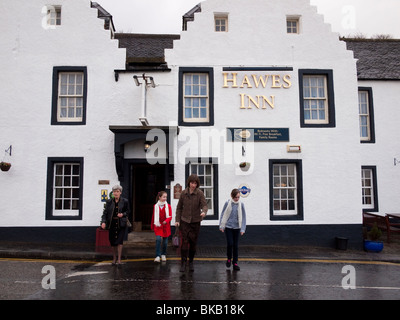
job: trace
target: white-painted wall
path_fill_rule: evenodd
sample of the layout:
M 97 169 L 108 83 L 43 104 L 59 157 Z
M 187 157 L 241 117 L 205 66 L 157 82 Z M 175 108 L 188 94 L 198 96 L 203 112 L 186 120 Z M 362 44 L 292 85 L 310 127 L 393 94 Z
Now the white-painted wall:
M 251 194 L 244 200 L 248 213 L 248 224 L 361 224 L 360 149 L 358 122 L 356 65 L 352 52 L 346 50 L 345 45 L 316 12 L 316 7 L 309 7 L 309 2 L 304 0 L 268 1 L 255 0 L 250 2 L 242 0 L 229 1 L 215 0 L 202 2 L 202 12 L 195 14 L 195 21 L 188 23 L 188 31 L 181 33 L 181 40 L 174 42 L 174 48 L 166 51 L 166 59 L 177 80 L 179 66 L 214 67 L 215 128 L 223 132 L 229 127 L 281 127 L 290 129 L 290 142 L 257 142 L 254 146 L 254 159 L 248 175 L 238 175 L 237 163 L 241 161 L 241 154 L 235 156 L 237 160 L 232 164 L 227 164 L 223 154 L 215 154 L 221 161 L 219 168 L 219 211 L 230 194 L 231 189 L 245 182 L 252 188 Z M 302 159 L 303 165 L 304 221 L 269 221 L 269 159 Z M 299 88 L 298 69 L 332 69 L 334 79 L 336 128 L 300 128 Z M 280 72 L 262 72 L 238 71 L 239 87 L 244 76 L 272 74 L 290 75 L 292 86 L 288 88 L 257 88 L 223 88 L 223 67 L 241 67 L 292 66 L 295 70 Z M 275 109 L 240 109 L 240 92 L 254 97 L 259 94 L 275 95 Z M 228 13 L 229 33 L 214 32 L 214 13 Z M 300 15 L 301 31 L 299 35 L 286 34 L 286 16 Z M 176 167 L 175 181 L 184 185 L 184 165 Z M 302 145 L 302 153 L 287 153 L 286 144 Z M 202 127 L 181 127 L 180 137 L 195 129 L 200 137 Z M 217 221 L 203 221 L 205 225 L 216 225 Z M 178 148 L 186 143 L 178 141 Z M 173 106 L 177 105 L 177 96 L 175 92 L 176 101 Z
M 394 159 L 400 160 L 400 142 L 397 137 L 400 118 L 400 111 L 399 107 L 400 95 L 400 85 L 399 81 L 359 81 L 359 86 L 372 88 L 375 124 L 375 143 L 366 143 L 361 145 L 360 152 L 361 150 L 362 165 L 367 166 L 376 166 L 377 176 L 378 199 L 379 213 L 383 215 L 387 213 L 400 213 L 400 207 L 399 195 L 400 187 L 400 163 L 394 164 Z
M 172 72 L 145 73 L 154 77 L 157 87 L 147 90 L 147 117 L 151 126 L 176 125 L 178 114 L 179 67 L 212 67 L 214 71 L 214 111 L 215 125 L 211 127 L 180 127 L 180 135 L 175 141 L 175 152 L 178 162 L 175 166 L 175 183 L 186 186 L 184 152 L 188 148 L 192 151 L 186 157 L 215 157 L 219 159 L 219 213 L 231 190 L 244 182 L 251 187 L 251 194 L 243 200 L 247 209 L 249 225 L 314 224 L 361 224 L 361 165 L 377 165 L 380 212 L 397 211 L 400 167 L 393 165 L 393 157 L 400 158 L 399 147 L 394 133 L 397 128 L 399 92 L 397 82 L 357 82 L 356 62 L 352 53 L 323 20 L 308 0 L 230 0 L 202 1 L 202 12 L 195 15 L 195 21 L 188 24 L 188 31 L 182 32 L 180 40 L 174 41 L 174 48 L 166 50 L 166 60 Z M 109 125 L 140 126 L 142 88 L 134 85 L 131 73 L 121 73 L 116 83 L 113 70 L 125 68 L 125 52 L 103 27 L 103 21 L 97 18 L 97 10 L 90 8 L 90 1 L 60 0 L 57 4 L 62 4 L 62 25 L 53 30 L 43 28 L 42 21 L 45 16 L 41 9 L 49 3 L 41 0 L 10 0 L 0 2 L 1 21 L 0 76 L 1 115 L 0 120 L 0 152 L 12 145 L 12 156 L 3 159 L 12 163 L 12 169 L 6 173 L 0 172 L 0 192 L 2 199 L 0 226 L 94 226 L 98 224 L 103 205 L 100 201 L 100 189 L 110 189 L 118 180 L 115 168 L 114 135 L 109 129 Z M 45 221 L 47 157 L 84 157 L 83 221 Z M 85 126 L 51 126 L 52 79 L 54 66 L 88 66 L 87 122 Z M 336 117 L 336 128 L 300 128 L 298 69 L 333 69 Z M 303 197 L 304 219 L 300 221 L 270 221 L 269 206 L 269 159 L 301 159 L 303 167 Z M 223 67 L 250 67 L 291 66 L 294 71 L 238 71 L 238 86 L 246 75 L 290 75 L 291 88 L 261 88 L 224 88 Z M 242 158 L 240 144 L 226 141 L 226 127 L 290 128 L 290 142 L 258 142 L 246 147 L 246 157 Z M 376 144 L 360 144 L 357 86 L 372 86 L 374 97 Z M 252 95 L 275 95 L 275 107 L 240 109 L 240 93 Z M 125 144 L 125 157 L 131 159 L 145 159 L 142 143 L 138 141 Z M 229 33 L 214 33 L 214 13 L 227 13 L 229 18 Z M 288 15 L 301 15 L 301 32 L 297 35 L 286 34 L 286 19 Z M 251 161 L 251 169 L 245 174 L 237 168 L 240 161 Z M 286 144 L 301 145 L 302 153 L 287 153 Z M 210 155 L 197 150 L 197 140 L 201 150 L 210 143 L 214 148 Z M 211 129 L 216 139 L 202 139 Z M 110 186 L 100 186 L 97 180 L 110 180 Z M 218 225 L 217 220 L 205 220 L 203 225 Z M 171 199 L 174 213 L 177 200 Z
M 0 117 L 0 151 L 12 145 L 12 157 L 5 156 L 5 160 L 13 163 L 9 172 L 0 172 L 0 192 L 3 204 L 0 210 L 0 226 L 89 226 L 98 225 L 103 205 L 100 200 L 100 190 L 111 186 L 98 186 L 98 180 L 110 180 L 111 185 L 119 182 L 115 169 L 114 144 L 114 135 L 107 127 L 119 118 L 116 84 L 114 80 L 114 69 L 123 69 L 125 65 L 125 49 L 118 49 L 118 40 L 111 40 L 110 31 L 104 30 L 104 21 L 97 18 L 97 9 L 91 8 L 89 0 L 58 0 L 57 5 L 62 5 L 62 24 L 54 29 L 44 28 L 42 24 L 47 14 L 41 9 L 50 2 L 40 0 L 9 0 L 0 2 L 0 10 L 2 17 L 0 24 L 1 35 L 0 58 L 0 90 L 2 115 Z M 47 157 L 84 157 L 84 178 L 83 221 L 45 221 L 47 162 Z M 53 66 L 86 66 L 88 75 L 87 118 L 86 125 L 70 126 L 51 126 L 52 88 Z

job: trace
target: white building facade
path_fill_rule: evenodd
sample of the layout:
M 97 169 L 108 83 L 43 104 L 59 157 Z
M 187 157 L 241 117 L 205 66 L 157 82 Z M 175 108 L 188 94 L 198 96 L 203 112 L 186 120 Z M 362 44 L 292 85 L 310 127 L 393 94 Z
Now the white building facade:
M 46 28 L 49 15 L 41 9 L 48 4 L 37 0 L 24 5 L 18 0 L 3 6 L 5 11 L 6 46 L 1 48 L 1 62 L 4 66 L 2 95 L 14 111 L 0 118 L 1 139 L 5 149 L 12 145 L 12 154 L 5 153 L 13 168 L 3 174 L 0 186 L 2 194 L 13 194 L 22 204 L 15 215 L 5 214 L 16 209 L 14 202 L 4 201 L 0 223 L 4 235 L 21 234 L 29 228 L 32 239 L 47 241 L 86 241 L 95 235 L 105 198 L 113 184 L 120 183 L 124 188 L 123 195 L 131 201 L 132 221 L 148 226 L 157 192 L 166 188 L 174 211 L 178 202 L 179 186 L 185 188 L 187 177 L 192 173 L 199 174 L 210 211 L 202 224 L 200 244 L 223 244 L 225 239 L 218 229 L 220 213 L 233 188 L 240 188 L 247 213 L 247 231 L 242 244 L 334 246 L 335 237 L 347 237 L 351 247 L 362 247 L 362 210 L 379 212 L 396 211 L 399 168 L 394 162 L 398 142 L 392 138 L 398 117 L 395 107 L 400 77 L 360 79 L 356 58 L 307 0 L 264 1 L 260 0 L 203 1 L 184 17 L 184 30 L 180 35 L 114 35 L 112 30 L 104 30 L 104 22 L 95 15 L 107 13 L 88 1 L 60 1 L 54 8 L 61 8 L 61 25 L 57 25 L 57 9 L 54 27 Z
M 115 83 L 113 70 L 125 67 L 125 49 L 118 49 L 118 41 L 112 39 L 113 26 L 107 26 L 107 21 L 98 18 L 99 10 L 91 6 L 91 1 L 57 1 L 53 4 L 40 0 L 28 1 L 0 1 L 0 10 L 3 15 L 0 25 L 2 31 L 0 52 L 1 62 L 1 77 L 2 115 L 0 119 L 0 141 L 3 149 L 12 149 L 0 160 L 12 163 L 9 172 L 2 172 L 0 188 L 4 205 L 1 209 L 0 222 L 2 238 L 6 240 L 33 241 L 84 241 L 93 237 L 93 226 L 98 224 L 103 205 L 99 200 L 102 186 L 97 183 L 104 177 L 112 184 L 118 183 L 114 162 L 113 135 L 108 129 L 109 122 L 119 118 L 112 93 Z

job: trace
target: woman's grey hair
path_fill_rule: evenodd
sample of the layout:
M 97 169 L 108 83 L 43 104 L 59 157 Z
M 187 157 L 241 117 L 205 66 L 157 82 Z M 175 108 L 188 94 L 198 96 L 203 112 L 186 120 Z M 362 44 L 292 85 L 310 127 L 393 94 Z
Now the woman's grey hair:
M 112 191 L 119 190 L 120 190 L 121 194 L 123 189 L 120 185 L 115 185 L 112 187 Z

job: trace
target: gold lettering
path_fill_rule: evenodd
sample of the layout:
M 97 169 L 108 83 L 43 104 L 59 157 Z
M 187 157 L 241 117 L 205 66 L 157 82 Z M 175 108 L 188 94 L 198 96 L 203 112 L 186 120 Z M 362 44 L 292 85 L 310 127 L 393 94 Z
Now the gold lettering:
M 263 104 L 262 109 L 266 109 L 266 106 L 265 101 L 273 110 L 275 106 L 275 96 L 272 95 L 270 96 L 271 100 L 267 100 L 269 99 L 263 95 L 261 96 L 257 96 L 259 100 L 260 97 L 262 97 Z
M 246 84 L 248 88 L 252 88 L 252 86 L 249 79 L 248 78 L 246 74 L 243 79 L 242 83 L 240 87 L 243 88 L 244 88 L 245 83 Z
M 282 86 L 282 84 L 280 84 L 280 76 L 278 75 L 272 75 L 272 88 L 281 88 Z
M 245 94 L 241 93 L 243 94 L 240 94 L 241 103 L 240 108 L 241 109 L 245 109 L 246 107 L 244 105 L 244 98 Z
M 260 109 L 259 102 L 259 96 L 257 96 L 258 100 L 257 98 L 257 103 L 252 97 L 248 95 L 248 99 L 249 103 L 248 105 L 248 109 L 251 109 L 250 101 L 251 102 L 255 105 L 253 106 L 255 106 L 259 109 Z
M 252 75 L 254 83 L 255 83 L 256 88 L 258 88 L 260 83 L 260 81 L 263 87 L 264 88 L 265 88 L 269 77 L 269 75 L 265 75 L 265 82 L 264 79 L 261 75 L 257 80 L 257 76 L 256 75 Z
M 252 109 L 252 105 L 253 105 L 258 109 L 262 108 L 263 109 L 267 109 L 267 104 L 270 108 L 274 109 L 275 107 L 275 96 L 271 94 L 270 98 L 267 97 L 263 95 L 257 95 L 255 99 L 252 96 L 241 93 L 240 96 L 240 109 Z M 247 105 L 245 105 L 245 98 L 247 98 Z
M 290 88 L 292 84 L 290 80 L 291 78 L 291 76 L 290 75 L 286 75 L 283 77 L 283 81 L 288 85 L 283 85 L 283 88 L 288 89 L 286 88 Z
M 223 88 L 228 88 L 229 86 L 228 87 L 228 82 L 232 82 L 232 86 L 233 88 L 237 88 L 238 87 L 237 84 L 237 73 L 231 73 L 233 77 L 234 78 L 228 79 L 228 73 L 223 73 L 224 77 L 224 84 Z

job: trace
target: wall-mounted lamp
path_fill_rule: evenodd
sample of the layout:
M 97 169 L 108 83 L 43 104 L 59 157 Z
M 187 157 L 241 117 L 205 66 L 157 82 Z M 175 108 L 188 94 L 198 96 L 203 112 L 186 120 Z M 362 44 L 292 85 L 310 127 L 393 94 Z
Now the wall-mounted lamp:
M 134 75 L 133 78 L 135 82 L 136 86 L 140 86 L 141 84 L 138 79 L 138 76 Z
M 146 117 L 140 117 L 139 120 L 143 126 L 149 126 L 149 123 Z
M 147 141 L 145 141 L 144 146 L 144 150 L 146 153 L 150 150 L 151 144 L 151 142 Z
M 139 80 L 139 78 L 143 79 L 146 86 L 152 86 L 150 87 L 155 88 L 156 86 L 154 80 L 154 78 L 150 76 L 146 76 L 145 74 L 141 74 L 143 75 L 141 76 L 134 75 L 133 78 L 135 82 L 136 86 L 140 86 L 142 84 Z

